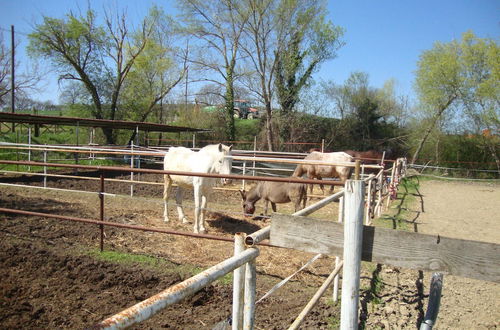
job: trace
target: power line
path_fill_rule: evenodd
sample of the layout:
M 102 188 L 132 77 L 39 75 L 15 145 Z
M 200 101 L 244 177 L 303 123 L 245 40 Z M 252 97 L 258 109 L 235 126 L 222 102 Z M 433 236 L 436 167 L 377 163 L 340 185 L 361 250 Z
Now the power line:
M 23 35 L 25 36 L 29 36 L 29 33 L 27 33 L 15 30 L 14 33 L 17 34 Z M 0 27 L 0 31 L 9 32 L 10 34 L 11 30 L 9 29 L 5 29 L 7 28 Z

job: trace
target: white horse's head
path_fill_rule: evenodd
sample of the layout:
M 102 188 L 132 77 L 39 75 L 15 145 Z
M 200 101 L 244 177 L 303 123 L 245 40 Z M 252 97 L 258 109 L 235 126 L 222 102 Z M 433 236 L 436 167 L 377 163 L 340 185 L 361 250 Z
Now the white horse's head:
M 231 174 L 232 166 L 232 162 L 233 158 L 231 156 L 232 145 L 228 146 L 220 143 L 218 146 L 218 153 L 216 161 L 214 165 L 214 172 L 221 174 Z M 226 178 L 222 178 L 221 180 L 223 184 L 227 184 L 231 183 L 231 179 Z

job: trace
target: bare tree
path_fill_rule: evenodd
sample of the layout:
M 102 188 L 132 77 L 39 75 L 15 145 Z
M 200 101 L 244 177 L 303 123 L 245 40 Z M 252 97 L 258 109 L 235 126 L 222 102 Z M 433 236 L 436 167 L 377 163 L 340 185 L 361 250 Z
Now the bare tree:
M 154 21 L 143 20 L 133 34 L 129 29 L 129 24 L 124 13 L 118 14 L 112 18 L 110 14 L 105 15 L 105 26 L 98 25 L 95 13 L 89 9 L 85 15 L 76 15 L 71 12 L 63 19 L 58 19 L 45 16 L 42 24 L 35 25 L 35 31 L 29 35 L 30 40 L 29 51 L 33 56 L 40 56 L 48 60 L 60 74 L 60 79 L 80 81 L 84 85 L 93 100 L 93 116 L 98 119 L 115 119 L 118 106 L 119 97 L 126 79 L 136 59 L 144 49 L 151 34 Z M 115 143 L 112 128 L 102 128 L 108 144 Z
M 273 96 L 277 96 L 277 101 L 281 106 L 282 113 L 290 113 L 299 99 L 300 90 L 309 82 L 312 74 L 322 62 L 335 57 L 336 50 L 343 45 L 340 39 L 343 30 L 324 19 L 325 2 L 308 0 L 293 1 L 271 0 L 245 0 L 251 14 L 245 30 L 245 40 L 243 49 L 248 60 L 249 66 L 256 75 L 257 79 L 248 79 L 248 86 L 259 98 L 264 105 L 266 112 L 266 140 L 269 151 L 274 149 L 272 118 Z M 286 123 L 280 129 L 288 131 Z
M 11 55 L 11 51 L 4 43 L 3 35 L 0 31 L 0 108 L 8 104 L 8 100 L 12 89 L 11 84 L 12 75 L 11 72 L 12 62 Z M 17 72 L 15 80 L 15 85 L 16 99 L 18 99 L 27 93 L 32 92 L 37 90 L 37 85 L 41 80 L 41 75 L 36 64 L 37 63 L 30 63 L 31 67 L 20 72 L 20 63 L 16 61 L 15 66 L 15 72 Z M 17 48 L 19 43 L 16 43 L 15 48 Z
M 237 77 L 236 67 L 242 33 L 248 19 L 248 11 L 241 5 L 241 1 L 230 0 L 216 1 L 190 0 L 178 0 L 182 18 L 184 23 L 183 31 L 187 34 L 195 37 L 196 42 L 195 46 L 197 50 L 190 59 L 191 67 L 201 73 L 206 75 L 204 80 L 224 86 L 226 129 L 226 137 L 231 140 L 235 140 L 234 107 L 234 84 Z

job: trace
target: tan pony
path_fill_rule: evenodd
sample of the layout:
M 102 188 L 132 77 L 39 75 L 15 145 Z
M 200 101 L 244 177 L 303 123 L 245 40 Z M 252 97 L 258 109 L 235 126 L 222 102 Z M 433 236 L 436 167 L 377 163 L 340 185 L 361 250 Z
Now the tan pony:
M 255 211 L 255 203 L 262 198 L 265 202 L 265 216 L 268 212 L 268 205 L 270 201 L 273 211 L 277 212 L 276 203 L 285 203 L 294 202 L 295 212 L 305 207 L 307 198 L 307 190 L 305 184 L 295 183 L 281 182 L 261 181 L 247 192 L 239 190 L 243 200 L 243 207 L 245 215 L 253 215 Z

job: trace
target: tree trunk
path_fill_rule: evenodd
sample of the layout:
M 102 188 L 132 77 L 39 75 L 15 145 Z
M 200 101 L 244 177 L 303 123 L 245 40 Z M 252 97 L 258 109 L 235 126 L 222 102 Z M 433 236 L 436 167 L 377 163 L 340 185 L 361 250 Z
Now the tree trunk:
M 115 144 L 115 141 L 113 135 L 113 129 L 104 127 L 102 129 L 104 135 L 106 139 L 106 144 L 110 145 Z
M 269 151 L 273 151 L 273 142 L 272 123 L 272 119 L 270 113 L 271 112 L 268 112 L 268 116 L 266 118 L 266 139 L 268 150 Z
M 226 85 L 225 102 L 226 132 L 226 136 L 228 140 L 233 141 L 235 140 L 235 133 L 234 110 L 234 96 L 233 77 L 233 73 L 231 69 L 226 69 L 227 74 Z
M 456 96 L 451 96 L 449 100 L 442 106 L 438 109 L 438 111 L 434 117 L 432 122 L 424 134 L 418 145 L 417 149 L 413 155 L 411 162 L 412 166 L 414 164 L 418 157 L 428 137 L 432 131 L 438 121 L 441 117 L 442 113 L 447 109 L 456 98 Z
M 496 145 L 489 142 L 488 138 L 487 141 L 487 145 L 490 151 L 492 156 L 494 159 L 496 163 L 498 173 L 500 174 L 500 159 L 496 151 Z

